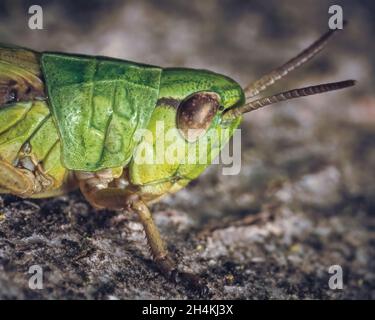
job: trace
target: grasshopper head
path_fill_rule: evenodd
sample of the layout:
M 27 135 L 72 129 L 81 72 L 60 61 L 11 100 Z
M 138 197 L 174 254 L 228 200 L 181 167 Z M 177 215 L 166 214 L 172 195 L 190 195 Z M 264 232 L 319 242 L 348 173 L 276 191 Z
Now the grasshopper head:
M 147 128 L 147 132 L 138 146 L 129 167 L 129 177 L 132 184 L 137 185 L 146 193 L 157 195 L 176 191 L 201 174 L 204 169 L 210 164 L 227 142 L 242 120 L 241 116 L 224 120 L 223 116 L 227 110 L 244 104 L 245 100 L 244 92 L 239 84 L 228 77 L 205 70 L 183 69 L 164 69 L 162 74 L 159 97 Z

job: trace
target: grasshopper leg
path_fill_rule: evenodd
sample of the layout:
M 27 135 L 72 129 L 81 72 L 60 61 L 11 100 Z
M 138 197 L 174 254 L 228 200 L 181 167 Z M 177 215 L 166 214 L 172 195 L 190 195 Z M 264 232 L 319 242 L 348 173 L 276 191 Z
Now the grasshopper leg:
M 26 197 L 30 196 L 34 193 L 35 189 L 35 180 L 33 176 L 26 170 L 19 169 L 4 161 L 0 160 L 0 189 L 2 193 L 10 193 L 22 197 Z
M 190 273 L 178 271 L 175 264 L 170 257 L 158 230 L 152 218 L 152 216 L 147 206 L 141 201 L 135 201 L 130 207 L 137 213 L 144 228 L 154 259 L 160 270 L 166 277 L 177 283 L 186 283 L 190 287 L 201 294 L 204 295 L 208 293 L 208 289 L 202 280 L 197 275 Z
M 117 210 L 122 209 L 134 211 L 138 216 L 142 224 L 155 262 L 163 275 L 175 283 L 180 283 L 196 291 L 201 295 L 207 295 L 208 289 L 203 280 L 196 275 L 191 273 L 178 271 L 176 265 L 170 257 L 157 227 L 154 222 L 150 211 L 147 206 L 137 194 L 123 189 L 111 187 L 101 184 L 102 187 L 106 186 L 102 189 L 93 187 L 92 183 L 90 183 L 89 179 L 79 181 L 81 190 L 89 202 L 94 206 L 98 208 L 105 208 Z

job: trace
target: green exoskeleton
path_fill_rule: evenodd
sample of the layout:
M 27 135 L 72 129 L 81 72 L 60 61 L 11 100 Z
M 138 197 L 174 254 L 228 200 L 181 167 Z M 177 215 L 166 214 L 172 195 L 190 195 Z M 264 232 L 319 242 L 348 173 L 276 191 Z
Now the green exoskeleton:
M 37 198 L 57 196 L 78 187 L 93 207 L 119 210 L 130 210 L 137 213 L 143 225 L 154 260 L 163 274 L 174 281 L 179 281 L 197 288 L 206 288 L 203 281 L 193 274 L 178 271 L 176 265 L 169 256 L 148 208 L 149 204 L 168 194 L 178 191 L 202 173 L 209 163 L 182 163 L 178 157 L 173 160 L 160 163 L 140 163 L 134 160 L 140 152 L 140 139 L 135 138 L 137 130 L 146 129 L 154 135 L 142 139 L 149 140 L 148 149 L 155 149 L 158 144 L 156 129 L 158 122 L 163 122 L 166 129 L 176 129 L 179 133 L 177 139 L 185 157 L 196 153 L 196 146 L 203 137 L 213 130 L 230 130 L 225 139 L 211 138 L 209 148 L 213 156 L 217 155 L 240 123 L 244 113 L 284 100 L 345 88 L 354 84 L 353 80 L 318 85 L 284 92 L 255 100 L 251 100 L 275 82 L 313 57 L 323 48 L 334 31 L 329 31 L 308 48 L 285 64 L 242 89 L 240 85 L 228 77 L 208 71 L 182 68 L 163 68 L 103 57 L 96 57 L 55 53 L 38 53 L 31 50 L 7 46 L 0 46 L 0 193 L 9 193 L 26 198 Z M 190 129 L 195 129 L 193 135 L 189 134 Z

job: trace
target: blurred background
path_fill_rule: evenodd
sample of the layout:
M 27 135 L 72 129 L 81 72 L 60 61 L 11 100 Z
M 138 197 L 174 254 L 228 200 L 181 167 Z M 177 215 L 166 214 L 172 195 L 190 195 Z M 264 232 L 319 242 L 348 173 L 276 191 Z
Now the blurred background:
M 247 114 L 242 126 L 242 168 L 239 176 L 223 176 L 220 166 L 212 166 L 186 189 L 166 199 L 153 207 L 154 216 L 173 254 L 181 263 L 181 267 L 200 274 L 207 279 L 214 298 L 228 299 L 303 298 L 375 298 L 375 250 L 374 246 L 375 176 L 375 45 L 373 38 L 375 27 L 375 1 L 282 0 L 248 1 L 233 0 L 85 1 L 21 1 L 1 0 L 0 5 L 0 42 L 14 44 L 40 51 L 57 51 L 109 56 L 167 67 L 176 66 L 209 69 L 232 77 L 244 86 L 298 53 L 328 29 L 329 5 L 342 5 L 345 20 L 350 23 L 318 57 L 270 89 L 268 93 L 312 84 L 348 79 L 358 79 L 357 87 L 347 90 L 290 101 Z M 148 255 L 140 225 L 132 215 L 98 212 L 89 207 L 79 192 L 55 199 L 26 201 L 10 196 L 2 196 L 0 227 L 0 298 L 178 298 L 193 297 L 181 287 L 171 285 L 158 275 Z M 47 270 L 44 290 L 34 291 L 28 289 L 25 273 L 31 263 L 43 264 Z M 342 266 L 344 274 L 344 290 L 331 290 L 328 286 L 328 267 L 337 264 Z M 28 9 L 33 3 L 43 7 L 44 30 L 28 29 Z

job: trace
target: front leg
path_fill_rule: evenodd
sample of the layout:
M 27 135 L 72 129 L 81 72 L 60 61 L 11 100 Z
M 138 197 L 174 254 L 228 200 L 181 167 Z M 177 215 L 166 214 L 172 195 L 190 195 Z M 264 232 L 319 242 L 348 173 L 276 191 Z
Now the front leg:
M 76 175 L 82 192 L 88 201 L 94 206 L 98 208 L 104 208 L 116 210 L 122 209 L 129 210 L 136 212 L 143 226 L 154 260 L 162 274 L 175 283 L 182 283 L 204 295 L 208 294 L 208 288 L 198 276 L 190 273 L 178 271 L 176 266 L 170 257 L 158 229 L 153 220 L 150 212 L 146 204 L 142 201 L 141 197 L 134 192 L 114 187 L 109 187 L 109 183 L 113 180 L 110 175 L 110 169 L 96 173 L 77 173 Z

